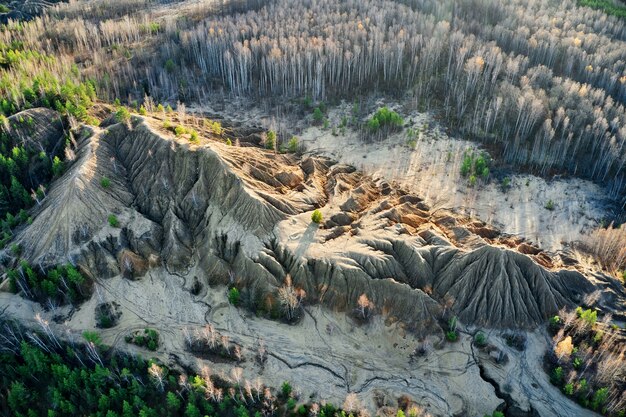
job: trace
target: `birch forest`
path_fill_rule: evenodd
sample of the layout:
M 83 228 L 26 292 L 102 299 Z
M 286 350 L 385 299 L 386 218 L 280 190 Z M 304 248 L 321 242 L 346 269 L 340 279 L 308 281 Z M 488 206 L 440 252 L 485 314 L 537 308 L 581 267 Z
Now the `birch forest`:
M 67 416 L 112 417 L 442 417 L 457 416 L 626 417 L 626 0 L 0 0 L 0 417 Z
M 462 136 L 493 145 L 503 160 L 544 175 L 560 171 L 606 184 L 611 195 L 618 196 L 626 190 L 626 21 L 568 0 L 557 4 L 549 0 L 470 0 L 461 2 L 450 0 L 263 0 L 228 2 L 199 1 L 177 8 L 176 3 L 168 3 L 177 13 L 146 7 L 152 0 L 123 0 L 112 4 L 102 1 L 62 4 L 31 23 L 5 26 L 0 34 L 0 41 L 8 51 L 14 46 L 39 55 L 24 57 L 2 76 L 0 92 L 21 107 L 29 99 L 24 94 L 25 79 L 47 80 L 53 73 L 56 78 L 93 80 L 99 97 L 107 101 L 140 102 L 147 95 L 160 102 L 198 104 L 218 94 L 230 97 L 346 98 L 376 92 L 406 99 L 418 108 L 440 113 L 448 127 Z

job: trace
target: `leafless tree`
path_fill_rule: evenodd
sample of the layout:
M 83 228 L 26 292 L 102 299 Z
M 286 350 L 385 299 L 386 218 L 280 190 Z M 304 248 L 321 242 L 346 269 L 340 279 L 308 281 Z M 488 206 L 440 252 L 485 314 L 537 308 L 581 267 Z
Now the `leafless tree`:
M 153 364 L 148 368 L 148 372 L 151 378 L 152 378 L 159 389 L 159 390 L 163 391 L 164 387 L 164 383 L 163 379 L 164 375 L 163 369 L 155 363 L 151 363 Z
M 365 319 L 369 317 L 374 307 L 374 305 L 369 299 L 366 294 L 361 294 L 358 299 L 357 302 L 357 308 L 359 313 L 363 319 Z
M 290 321 L 294 319 L 296 313 L 301 306 L 302 301 L 306 296 L 304 289 L 297 289 L 292 285 L 292 281 L 290 275 L 287 275 L 283 286 L 279 288 L 278 295 L 279 300 L 284 310 L 286 319 Z

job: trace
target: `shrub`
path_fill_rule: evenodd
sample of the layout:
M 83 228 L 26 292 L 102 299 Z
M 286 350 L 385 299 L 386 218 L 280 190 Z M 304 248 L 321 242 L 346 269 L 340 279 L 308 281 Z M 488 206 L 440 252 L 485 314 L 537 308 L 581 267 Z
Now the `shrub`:
M 323 216 L 320 210 L 316 209 L 315 209 L 312 214 L 311 217 L 312 222 L 316 223 L 317 224 L 321 223 L 323 219 Z
M 320 108 L 321 107 L 316 107 L 313 112 L 313 120 L 317 123 L 319 123 L 323 121 L 324 117 L 324 115 Z
M 288 141 L 287 148 L 290 153 L 294 153 L 297 152 L 299 143 L 298 142 L 298 138 L 294 136 Z
M 573 395 L 574 390 L 574 386 L 572 383 L 568 383 L 563 387 L 563 391 L 566 395 L 570 396 Z
M 97 327 L 104 328 L 109 328 L 113 327 L 114 321 L 109 315 L 103 314 L 96 316 L 96 321 Z
M 232 142 L 231 139 L 227 138 L 225 143 L 227 144 L 225 145 L 232 146 Z
M 199 137 L 198 133 L 194 130 L 191 130 L 190 135 L 190 141 L 193 142 L 197 142 L 199 138 Z
M 552 199 L 548 200 L 544 206 L 545 209 L 552 211 L 555 209 L 555 204 Z
M 375 118 L 372 118 L 368 120 L 366 124 L 367 128 L 372 132 L 377 132 L 380 128 L 380 122 L 379 120 Z
M 157 331 L 152 329 L 146 328 L 143 332 L 139 331 L 125 337 L 125 340 L 127 343 L 131 343 L 141 347 L 144 347 L 151 351 L 156 351 L 159 345 L 159 335 Z
M 18 244 L 12 244 L 10 248 L 11 251 L 14 256 L 18 256 L 21 254 L 22 250 L 21 246 Z
M 490 171 L 489 166 L 490 161 L 487 154 L 483 153 L 476 155 L 472 152 L 465 151 L 463 159 L 460 169 L 460 174 L 464 177 L 469 177 L 470 186 L 474 186 L 476 184 L 478 177 L 482 177 L 485 181 L 489 176 Z M 508 186 L 508 181 L 505 185 Z
M 216 122 L 213 122 L 209 121 L 211 120 L 205 119 L 203 123 L 205 127 L 205 128 L 210 129 L 212 133 L 218 136 L 222 135 L 224 130 L 220 122 L 214 121 Z
M 377 110 L 375 114 L 366 122 L 366 126 L 369 131 L 374 133 L 378 132 L 382 127 L 389 130 L 397 130 L 403 127 L 404 121 L 402 117 L 396 112 L 391 110 L 386 106 Z
M 577 307 L 576 312 L 577 316 L 582 320 L 588 325 L 591 326 L 595 325 L 595 324 L 597 320 L 597 311 L 589 309 L 584 310 L 582 307 Z
M 608 388 L 604 387 L 606 388 L 601 388 L 596 391 L 593 396 L 592 402 L 591 403 L 592 409 L 596 411 L 601 411 L 602 407 L 606 402 L 608 398 L 609 393 Z
M 561 327 L 562 321 L 561 317 L 557 315 L 555 315 L 549 319 L 549 325 L 551 329 L 556 331 L 557 330 Z
M 102 177 L 100 181 L 100 185 L 104 188 L 109 188 L 110 186 L 110 179 L 106 177 Z
M 562 367 L 556 367 L 552 373 L 551 377 L 551 381 L 554 385 L 559 386 L 562 384 L 564 376 L 564 372 Z
M 292 392 L 292 388 L 290 384 L 286 381 L 281 385 L 281 392 L 284 398 L 289 398 Z
M 169 73 L 173 73 L 176 67 L 176 66 L 173 60 L 172 59 L 168 59 L 165 63 L 164 66 L 165 70 Z
M 111 227 L 117 227 L 119 226 L 119 222 L 117 218 L 114 214 L 112 214 L 108 216 L 108 222 Z
M 141 105 L 139 110 L 139 114 L 144 116 L 147 115 L 147 111 L 145 107 L 142 105 Z
M 593 336 L 593 341 L 596 345 L 600 344 L 604 336 L 604 332 L 600 330 L 598 331 L 596 331 Z
M 465 177 L 471 172 L 472 166 L 472 156 L 467 154 L 464 157 L 460 170 L 461 176 Z
M 240 294 L 239 290 L 235 287 L 234 287 L 229 290 L 228 295 L 228 299 L 231 304 L 235 306 L 239 305 L 240 299 Z
M 98 333 L 93 331 L 84 331 L 82 335 L 83 335 L 83 337 L 87 342 L 92 343 L 97 346 L 99 346 L 102 344 L 101 339 Z
M 474 337 L 474 341 L 477 346 L 482 347 L 486 345 L 487 343 L 487 339 L 485 334 L 481 332 L 478 332 Z
M 182 125 L 178 125 L 177 127 L 176 125 L 175 132 L 176 136 L 180 136 L 186 133 L 187 133 L 187 129 L 183 126 Z
M 583 360 L 581 358 L 575 357 L 572 362 L 572 367 L 573 365 L 574 369 L 578 369 L 577 370 L 581 368 L 583 364 Z
M 456 331 L 449 331 L 445 333 L 446 340 L 448 340 L 450 342 L 456 342 L 458 339 L 458 335 Z
M 273 150 L 275 149 L 276 143 L 276 133 L 271 130 L 267 132 L 266 137 L 265 145 L 266 149 Z
M 64 170 L 64 164 L 58 156 L 55 156 L 53 159 L 52 168 L 52 172 L 54 177 L 58 177 L 61 176 Z
M 115 118 L 117 122 L 125 122 L 129 120 L 130 118 L 130 113 L 128 109 L 124 107 L 119 107 L 116 112 L 115 114 Z

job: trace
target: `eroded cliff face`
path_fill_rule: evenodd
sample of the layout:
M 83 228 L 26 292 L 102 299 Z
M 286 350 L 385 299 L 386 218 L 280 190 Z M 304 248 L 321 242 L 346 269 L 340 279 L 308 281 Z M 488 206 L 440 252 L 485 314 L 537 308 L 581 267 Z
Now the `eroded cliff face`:
M 319 303 L 335 309 L 353 311 L 360 294 L 367 294 L 377 311 L 404 321 L 413 330 L 436 331 L 438 321 L 446 311 L 452 311 L 464 324 L 503 328 L 533 328 L 563 307 L 575 305 L 597 288 L 571 259 L 548 255 L 520 240 L 503 234 L 485 224 L 441 211 L 431 211 L 420 198 L 386 181 L 365 176 L 349 166 L 337 164 L 325 158 L 275 154 L 253 147 L 233 147 L 216 140 L 202 140 L 196 145 L 168 133 L 153 119 L 134 116 L 129 124 L 117 123 L 105 129 L 85 128 L 77 135 L 76 159 L 64 176 L 54 183 L 41 207 L 35 209 L 33 223 L 19 232 L 15 241 L 22 246 L 26 258 L 33 264 L 56 264 L 70 260 L 95 279 L 102 280 L 118 275 L 138 280 L 152 267 L 163 266 L 172 274 L 185 276 L 191 269 L 202 272 L 199 280 L 212 284 L 236 280 L 253 306 L 262 307 L 290 273 L 295 286 L 305 289 L 307 303 Z M 310 222 L 311 211 L 319 207 L 325 218 L 320 226 Z M 111 214 L 119 218 L 119 227 L 110 226 L 107 220 Z M 110 179 L 110 186 L 102 186 L 101 179 Z
M 233 366 L 241 366 L 250 378 L 260 377 L 275 387 L 289 379 L 311 399 L 341 404 L 348 393 L 356 393 L 368 408 L 383 416 L 398 405 L 398 397 L 405 395 L 434 416 L 483 415 L 503 406 L 516 415 L 572 416 L 588 413 L 560 393 L 539 370 L 549 341 L 541 327 L 545 319 L 564 307 L 578 305 L 589 293 L 598 307 L 623 312 L 624 290 L 603 274 L 588 270 L 567 254 L 549 254 L 519 238 L 507 235 L 484 223 L 427 206 L 421 198 L 396 184 L 366 176 L 354 168 L 317 156 L 280 155 L 260 149 L 254 133 L 236 147 L 206 135 L 194 144 L 163 129 L 161 120 L 133 116 L 129 124 L 105 121 L 103 129 L 83 127 L 73 133 L 75 157 L 64 174 L 53 182 L 43 202 L 32 210 L 33 224 L 18 227 L 13 243 L 21 245 L 23 257 L 34 265 L 44 267 L 70 261 L 96 281 L 93 296 L 76 309 L 70 306 L 50 309 L 11 294 L 0 293 L 3 313 L 35 326 L 32 318 L 38 313 L 62 334 L 78 335 L 97 326 L 95 311 L 104 304 L 115 305 L 122 316 L 113 328 L 97 330 L 106 344 L 131 350 L 121 342 L 128 333 L 149 326 L 159 330 L 163 345 L 152 353 L 171 366 L 208 367 L 227 375 Z M 236 363 L 211 362 L 189 350 L 184 340 L 209 324 L 243 349 L 242 359 Z M 298 324 L 267 319 L 287 276 L 307 294 Z M 28 133 L 13 130 L 34 145 L 57 146 L 64 133 L 62 127 L 53 125 L 55 113 L 34 109 L 35 121 Z M 456 315 L 461 323 L 458 343 L 445 342 L 446 321 Z M 244 307 L 232 307 L 221 284 L 237 284 Z M 365 293 L 374 307 L 367 321 L 356 312 L 357 299 Z M 506 343 L 512 330 L 528 338 L 523 353 Z M 471 341 L 478 328 L 488 335 L 489 349 L 478 349 Z M 324 213 L 321 225 L 310 222 L 314 208 Z M 5 266 L 16 262 L 9 250 L 2 252 Z M 257 349 L 263 345 L 268 358 L 260 363 Z M 113 214 L 119 224 L 113 227 L 108 220 Z

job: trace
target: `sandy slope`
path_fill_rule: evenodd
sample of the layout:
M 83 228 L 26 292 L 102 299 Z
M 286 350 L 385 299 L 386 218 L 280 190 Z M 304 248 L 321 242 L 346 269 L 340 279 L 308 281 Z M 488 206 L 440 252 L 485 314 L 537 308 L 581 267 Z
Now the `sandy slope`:
M 102 282 L 98 295 L 84 305 L 62 324 L 52 326 L 59 331 L 79 339 L 81 331 L 95 329 L 93 309 L 98 301 L 117 301 L 121 306 L 123 313 L 120 323 L 112 329 L 98 330 L 104 342 L 117 348 L 136 352 L 148 357 L 159 357 L 171 366 L 209 367 L 213 373 L 229 376 L 232 368 L 238 365 L 244 369 L 244 378 L 252 380 L 259 376 L 265 384 L 278 386 L 287 379 L 301 395 L 301 400 L 328 401 L 341 405 L 348 392 L 356 392 L 369 409 L 378 409 L 375 398 L 382 398 L 392 407 L 400 395 L 407 394 L 433 416 L 482 415 L 489 413 L 502 403 L 491 384 L 482 378 L 480 367 L 494 380 L 523 408 L 531 406 L 542 416 L 591 416 L 595 415 L 562 396 L 539 368 L 547 341 L 540 334 L 528 333 L 528 349 L 521 353 L 507 346 L 496 331 L 488 333 L 489 342 L 503 351 L 510 360 L 505 364 L 497 364 L 492 357 L 471 346 L 471 335 L 462 334 L 459 343 L 443 343 L 436 337 L 427 338 L 429 353 L 422 357 L 410 357 L 420 342 L 399 323 L 387 323 L 379 316 L 366 325 L 359 325 L 342 313 L 336 313 L 318 306 L 310 306 L 304 319 L 295 326 L 259 319 L 227 303 L 225 287 L 211 288 L 196 298 L 182 288 L 183 278 L 173 276 L 161 268 L 151 271 L 142 281 L 131 281 L 117 277 Z M 194 356 L 185 351 L 183 329 L 193 330 L 202 327 L 209 322 L 222 334 L 243 346 L 244 362 L 214 362 Z M 38 306 L 5 293 L 0 293 L 0 301 L 6 308 L 5 314 L 28 322 L 38 312 L 49 318 L 51 314 L 43 312 Z M 154 353 L 126 344 L 123 339 L 129 332 L 147 327 L 157 329 L 163 342 L 158 351 Z M 268 350 L 268 361 L 262 366 L 255 360 L 256 348 L 261 340 Z
M 363 141 L 360 133 L 347 129 L 342 136 L 338 128 L 334 137 L 331 129 L 326 130 L 316 127 L 307 127 L 300 136 L 309 153 L 326 155 L 344 163 L 351 164 L 372 175 L 397 181 L 424 198 L 429 205 L 453 209 L 495 225 L 505 232 L 523 237 L 548 250 L 562 249 L 564 244 L 577 240 L 591 227 L 595 226 L 608 214 L 607 209 L 611 202 L 607 199 L 602 188 L 591 182 L 577 179 L 556 179 L 548 181 L 532 175 L 510 175 L 511 187 L 505 193 L 496 179 L 472 188 L 468 186 L 468 180 L 460 176 L 460 168 L 465 150 L 477 150 L 476 143 L 448 137 L 428 114 L 414 112 L 406 118 L 415 128 L 428 126 L 419 136 L 414 150 L 408 146 L 406 132 L 395 134 L 383 140 L 368 144 Z M 338 126 L 342 117 L 350 114 L 350 106 L 343 105 L 331 110 L 329 116 L 332 125 Z M 544 208 L 549 199 L 556 203 L 553 212 Z

